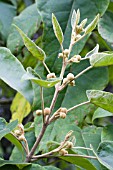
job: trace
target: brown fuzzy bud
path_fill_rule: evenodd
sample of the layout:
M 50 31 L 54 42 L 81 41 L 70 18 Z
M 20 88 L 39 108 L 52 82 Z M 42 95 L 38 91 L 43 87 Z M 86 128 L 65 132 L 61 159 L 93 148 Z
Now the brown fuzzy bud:
M 60 118 L 65 119 L 66 117 L 66 113 L 62 112 L 58 113 L 60 114 Z
M 63 156 L 69 153 L 68 152 L 68 151 L 64 149 L 61 149 L 59 152 L 60 155 Z
M 68 79 L 66 78 L 63 79 L 63 84 L 66 84 L 68 81 Z
M 63 52 L 65 56 L 66 54 L 66 57 L 69 53 L 69 49 L 65 49 Z
M 69 80 L 73 80 L 74 79 L 74 75 L 71 73 L 70 72 L 67 76 L 68 81 Z
M 18 125 L 19 130 L 21 133 L 22 135 L 24 132 L 24 126 L 21 124 Z
M 81 56 L 80 55 L 76 55 L 77 60 L 80 61 L 81 60 Z
M 66 144 L 66 148 L 72 148 L 73 147 L 73 143 L 69 141 L 67 141 Z
M 44 110 L 44 114 L 45 116 L 50 114 L 50 108 L 46 107 Z
M 50 73 L 47 75 L 47 79 L 56 78 L 56 77 L 55 73 Z
M 21 141 L 24 141 L 25 139 L 25 137 L 22 133 L 22 135 L 17 138 Z
M 66 114 L 67 113 L 67 109 L 65 108 L 61 108 L 60 111 Z
M 69 85 L 71 86 L 75 86 L 75 80 L 74 80 L 70 82 Z
M 68 61 L 72 63 L 72 62 L 75 63 L 79 63 L 81 61 L 78 61 L 78 59 L 74 57 L 73 57 Z
M 63 58 L 63 53 L 59 53 L 58 56 L 58 58 Z
M 18 136 L 22 135 L 22 132 L 19 130 L 15 130 L 14 132 L 16 136 Z
M 36 110 L 36 115 L 38 116 L 42 115 L 42 110 Z
M 80 39 L 82 37 L 79 33 L 75 38 L 75 41 Z

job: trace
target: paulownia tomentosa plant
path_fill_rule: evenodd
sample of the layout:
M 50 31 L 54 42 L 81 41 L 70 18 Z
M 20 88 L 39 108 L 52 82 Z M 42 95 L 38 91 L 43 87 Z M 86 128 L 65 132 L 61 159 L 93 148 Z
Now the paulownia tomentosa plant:
M 69 127 L 70 131 L 66 134 L 64 134 L 64 138 L 62 139 L 61 143 L 54 142 L 50 148 L 49 152 L 42 153 L 38 151 L 39 147 L 44 135 L 46 135 L 47 129 L 51 124 L 51 127 L 55 126 L 55 122 L 62 118 L 62 126 L 61 128 L 65 127 L 63 119 L 67 119 L 67 115 L 73 110 L 84 105 L 87 105 L 91 103 L 110 112 L 113 112 L 113 107 L 111 107 L 113 104 L 113 94 L 104 91 L 96 90 L 87 90 L 86 92 L 88 100 L 81 103 L 70 108 L 65 107 L 61 107 L 56 110 L 54 108 L 60 94 L 68 86 L 72 87 L 75 86 L 79 86 L 79 84 L 76 85 L 76 80 L 86 72 L 95 67 L 107 66 L 113 64 L 113 53 L 107 52 L 99 52 L 99 45 L 97 44 L 95 48 L 91 51 L 87 53 L 83 59 L 80 55 L 70 55 L 73 47 L 77 42 L 81 40 L 87 35 L 91 33 L 95 28 L 99 20 L 99 14 L 95 17 L 93 21 L 87 26 L 85 26 L 87 22 L 87 18 L 80 22 L 80 12 L 78 8 L 77 13 L 74 9 L 72 16 L 71 21 L 72 30 L 70 44 L 68 49 L 64 49 L 63 44 L 64 38 L 62 30 L 54 14 L 52 14 L 52 20 L 53 28 L 55 35 L 59 42 L 61 47 L 61 51 L 58 55 L 58 57 L 62 62 L 62 66 L 61 71 L 58 77 L 54 72 L 50 72 L 50 71 L 45 61 L 46 55 L 44 51 L 32 41 L 28 38 L 26 34 L 18 27 L 14 25 L 20 34 L 23 40 L 25 45 L 34 57 L 41 61 L 48 73 L 46 79 L 42 79 L 40 75 L 34 70 L 30 67 L 28 67 L 26 72 L 23 70 L 22 80 L 19 81 L 26 81 L 30 80 L 36 84 L 40 87 L 41 108 L 40 108 L 34 112 L 34 117 L 42 117 L 40 132 L 37 132 L 38 136 L 34 142 L 30 150 L 28 141 L 25 135 L 25 129 L 22 124 L 18 124 L 17 120 L 7 124 L 3 118 L 0 119 L 0 139 L 4 136 L 17 146 L 20 150 L 24 149 L 24 156 L 25 158 L 24 163 L 20 162 L 15 163 L 10 161 L 6 163 L 4 159 L 0 159 L 1 165 L 10 164 L 15 164 L 21 169 L 28 169 L 23 166 L 30 166 L 33 161 L 32 167 L 40 168 L 44 169 L 38 164 L 33 163 L 41 159 L 46 158 L 59 158 L 69 162 L 75 164 L 78 169 L 82 168 L 85 169 L 97 169 L 94 165 L 93 159 L 107 168 L 111 170 L 112 169 L 106 161 L 101 154 L 104 149 L 108 148 L 112 148 L 112 143 L 108 142 L 100 144 L 98 151 L 99 152 L 95 151 L 94 146 L 90 143 L 85 147 L 76 146 L 76 132 L 73 136 L 74 131 Z M 66 69 L 71 65 L 75 63 L 79 65 L 84 60 L 89 60 L 90 65 L 82 71 L 75 75 L 71 71 L 66 75 Z M 43 88 L 50 88 L 55 86 L 54 94 L 53 98 L 49 107 L 45 107 L 45 102 L 43 92 Z M 0 51 L 4 54 L 7 52 L 6 60 L 11 53 L 8 49 L 1 47 Z M 112 153 L 112 150 L 109 150 L 110 154 Z M 32 128 L 33 124 L 29 127 Z M 70 102 L 70 98 L 68 102 Z

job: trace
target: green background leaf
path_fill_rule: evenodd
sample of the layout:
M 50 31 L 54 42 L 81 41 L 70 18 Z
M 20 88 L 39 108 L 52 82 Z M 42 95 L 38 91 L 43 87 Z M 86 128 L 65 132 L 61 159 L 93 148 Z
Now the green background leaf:
M 87 94 L 89 101 L 97 106 L 98 106 L 108 111 L 113 113 L 113 106 L 112 108 L 113 104 L 113 94 L 108 92 L 97 90 L 87 90 Z
M 10 50 L 4 47 L 1 47 L 0 50 L 0 78 L 10 86 L 14 89 L 21 93 L 31 104 L 33 101 L 33 91 L 32 86 L 30 81 L 22 81 L 21 79 L 23 75 L 24 73 L 25 75 L 25 71 L 22 65 L 21 64 L 16 58 L 10 51 Z
M 16 8 L 14 6 L 4 3 L 0 2 L 0 12 L 1 10 L 0 15 L 0 22 L 2 26 L 2 30 L 1 28 L 0 32 L 2 36 L 2 39 L 6 41 L 7 37 L 9 34 L 11 25 L 13 18 L 16 14 Z
M 32 37 L 34 34 L 38 29 L 40 25 L 41 19 L 36 7 L 36 4 L 34 4 L 28 7 L 19 14 L 21 15 L 14 17 L 16 18 L 14 18 L 12 23 L 16 25 L 26 33 L 28 37 Z M 10 33 L 7 40 L 7 47 L 12 51 L 10 52 L 15 53 L 20 52 L 20 51 L 24 45 L 24 44 L 21 37 L 18 32 L 14 26 L 12 26 L 10 32 Z
M 90 57 L 90 64 L 95 67 L 107 66 L 112 65 L 113 65 L 113 53 L 112 52 L 110 53 L 105 52 L 107 53 L 101 53 L 95 54 Z
M 31 109 L 31 105 L 29 103 L 21 94 L 17 93 L 14 99 L 13 100 L 13 101 L 11 105 L 12 119 L 11 120 L 19 119 L 18 120 L 18 122 L 21 123 L 23 121 L 24 117 L 25 117 L 30 113 Z

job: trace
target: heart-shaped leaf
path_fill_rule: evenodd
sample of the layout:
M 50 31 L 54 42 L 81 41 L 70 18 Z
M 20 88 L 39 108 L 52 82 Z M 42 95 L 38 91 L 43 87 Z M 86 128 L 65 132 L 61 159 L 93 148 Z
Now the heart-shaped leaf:
M 97 90 L 87 90 L 86 93 L 89 100 L 89 101 L 97 106 L 109 111 L 110 112 L 112 112 L 113 114 L 113 94 L 108 92 Z
M 103 52 L 101 53 L 93 54 L 90 58 L 90 63 L 93 67 L 97 67 L 106 66 L 113 65 L 113 53 L 111 52 L 112 53 Z

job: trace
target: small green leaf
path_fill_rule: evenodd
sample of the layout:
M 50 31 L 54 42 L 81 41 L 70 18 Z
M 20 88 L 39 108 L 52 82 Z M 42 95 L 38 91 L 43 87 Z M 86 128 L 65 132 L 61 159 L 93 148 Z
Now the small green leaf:
M 19 93 L 18 92 L 13 100 L 11 107 L 12 117 L 11 121 L 14 120 L 18 119 L 18 122 L 21 123 L 23 121 L 24 117 L 25 117 L 29 114 L 31 110 L 31 106 L 29 102 Z
M 99 147 L 96 153 L 93 149 L 93 151 L 94 153 L 100 163 L 110 170 L 113 170 L 113 142 L 111 141 L 106 141 L 101 143 L 100 143 Z
M 108 92 L 97 90 L 87 90 L 86 93 L 89 100 L 89 101 L 97 106 L 102 108 L 108 111 L 113 113 L 113 94 Z
M 8 134 L 4 136 L 6 139 L 7 139 L 18 148 L 19 151 L 22 152 L 23 155 L 24 151 L 24 150 L 21 142 L 11 133 Z
M 72 14 L 71 21 L 71 25 L 73 29 L 75 28 L 76 20 L 76 11 L 74 9 Z
M 16 120 L 12 122 L 7 124 L 7 122 L 5 121 L 6 120 L 0 117 L 0 139 L 9 133 L 17 126 L 18 122 L 17 120 Z
M 99 53 L 95 54 L 90 57 L 90 64 L 94 67 L 106 66 L 113 65 L 113 53 L 112 52 L 110 53 L 105 52 L 103 53 Z
M 88 160 L 84 158 L 78 157 L 73 158 L 75 157 L 69 157 L 65 156 L 67 157 L 59 157 L 62 159 L 66 161 L 76 165 L 82 168 L 89 170 L 97 170 L 92 163 Z
M 27 70 L 26 74 L 23 75 L 22 79 L 25 80 L 31 80 L 40 86 L 48 88 L 55 86 L 55 84 L 56 84 L 62 80 L 59 78 L 53 78 L 48 80 L 44 80 L 40 79 L 40 76 L 30 67 L 28 67 Z
M 99 47 L 98 43 L 95 48 L 86 54 L 85 58 L 90 58 L 93 54 L 98 53 Z
M 94 19 L 85 29 L 85 34 L 88 34 L 94 30 L 99 20 L 99 15 L 100 17 L 99 13 Z
M 14 24 L 13 24 L 16 28 L 20 34 L 23 40 L 25 45 L 30 52 L 31 52 L 31 54 L 39 60 L 43 61 L 44 60 L 46 56 L 44 51 L 39 47 L 29 38 L 27 36 L 21 29 Z
M 52 12 L 52 22 L 55 35 L 57 38 L 60 44 L 61 46 L 62 44 L 64 39 L 62 30 L 54 14 Z

